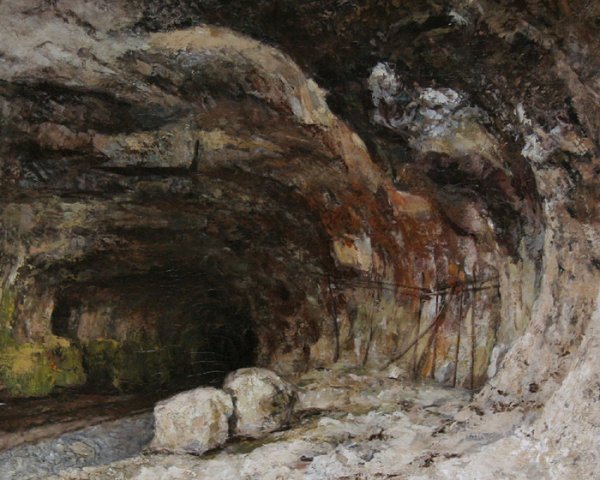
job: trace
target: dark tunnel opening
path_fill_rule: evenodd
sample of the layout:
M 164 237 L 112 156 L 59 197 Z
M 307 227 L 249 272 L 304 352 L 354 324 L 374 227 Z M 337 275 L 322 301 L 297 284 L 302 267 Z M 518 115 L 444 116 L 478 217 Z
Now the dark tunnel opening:
M 73 285 L 62 288 L 57 295 L 51 318 L 52 332 L 55 336 L 68 339 L 81 359 L 85 381 L 69 389 L 102 394 L 177 391 L 202 385 L 219 385 L 229 371 L 255 365 L 258 342 L 248 301 L 240 294 L 233 291 L 220 281 L 208 280 L 202 274 L 171 269 L 167 271 L 156 269 L 146 274 L 110 279 L 99 284 Z

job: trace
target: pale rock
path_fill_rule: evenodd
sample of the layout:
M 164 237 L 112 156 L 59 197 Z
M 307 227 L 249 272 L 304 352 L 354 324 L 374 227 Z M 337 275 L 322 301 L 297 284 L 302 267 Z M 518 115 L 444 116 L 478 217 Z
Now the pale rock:
M 406 371 L 406 369 L 401 366 L 393 364 L 391 365 L 390 365 L 386 371 L 386 375 L 388 379 L 398 380 L 408 378 L 408 374 Z
M 440 107 L 451 110 L 457 108 L 461 103 L 463 99 L 459 93 L 450 88 L 442 88 L 438 89 L 428 88 L 424 88 L 420 94 L 420 99 L 426 107 L 431 109 Z M 450 112 L 444 112 L 444 114 L 448 114 Z
M 267 369 L 259 368 L 243 368 L 228 375 L 223 386 L 224 390 L 233 396 L 235 408 L 235 424 L 234 431 L 237 436 L 259 438 L 270 432 L 281 429 L 289 423 L 297 396 L 294 387 L 275 373 Z
M 454 10 L 450 10 L 449 14 L 448 14 L 451 19 L 452 24 L 461 27 L 467 26 L 470 23 L 468 19 L 462 14 Z
M 500 369 L 501 363 L 506 353 L 507 349 L 506 345 L 500 344 L 494 346 L 487 371 L 487 378 L 493 378 Z
M 548 138 L 545 136 L 542 137 L 535 133 L 524 136 L 525 144 L 521 151 L 522 156 L 536 163 L 541 163 L 545 161 L 552 152 L 553 148 L 549 144 Z
M 357 443 L 349 446 L 342 445 L 338 447 L 333 451 L 327 454 L 316 457 L 308 468 L 305 479 L 315 480 L 327 478 L 346 478 L 354 476 L 357 471 L 360 471 L 360 467 L 372 458 L 372 453 L 365 454 Z
M 212 388 L 199 388 L 191 391 L 184 392 L 158 403 L 154 409 L 155 423 L 155 436 L 150 448 L 160 451 L 167 451 L 175 453 L 190 453 L 198 455 L 221 445 L 229 438 L 229 420 L 233 413 L 233 403 L 231 397 L 223 391 Z
M 343 387 L 335 387 L 329 386 L 324 388 L 314 389 L 305 388 L 301 390 L 298 395 L 298 401 L 295 407 L 297 411 L 326 410 L 347 406 L 349 402 L 348 398 L 349 394 L 347 389 Z
M 371 92 L 374 105 L 377 106 L 381 103 L 391 104 L 392 103 L 400 88 L 400 82 L 396 73 L 387 63 L 380 62 L 373 68 L 368 81 L 368 85 Z
M 347 235 L 342 238 L 335 239 L 333 243 L 333 252 L 336 259 L 340 265 L 351 267 L 367 272 L 372 269 L 373 261 L 373 251 L 370 237 L 363 233 L 361 236 Z

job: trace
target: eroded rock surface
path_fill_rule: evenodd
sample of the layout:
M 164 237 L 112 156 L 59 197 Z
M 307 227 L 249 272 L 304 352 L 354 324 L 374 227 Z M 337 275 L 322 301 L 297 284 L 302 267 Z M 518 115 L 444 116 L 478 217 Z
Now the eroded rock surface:
M 298 404 L 294 422 L 289 430 L 272 433 L 261 439 L 228 444 L 223 450 L 208 457 L 200 458 L 182 455 L 143 455 L 108 466 L 66 471 L 54 479 L 93 479 L 125 478 L 141 480 L 158 479 L 269 479 L 309 479 L 313 480 L 351 478 L 437 478 L 437 465 L 455 459 L 462 460 L 466 453 L 494 443 L 503 435 L 514 430 L 514 424 L 522 419 L 522 412 L 510 412 L 497 419 L 495 427 L 466 428 L 466 419 L 472 416 L 480 418 L 478 414 L 464 409 L 470 399 L 469 392 L 441 387 L 431 382 L 416 384 L 395 381 L 378 371 L 366 370 L 359 373 L 332 371 L 313 372 L 301 378 L 301 390 L 311 394 Z M 541 475 L 542 470 L 529 458 L 530 473 Z M 321 395 L 329 400 L 319 403 L 315 402 Z M 439 478 L 457 478 L 443 475 Z
M 157 404 L 154 410 L 155 426 L 155 435 L 150 447 L 155 450 L 176 453 L 187 453 L 199 455 L 224 444 L 229 436 L 229 421 L 234 412 L 231 396 L 218 389 L 206 387 L 184 392 L 162 401 Z
M 598 344 L 600 266 L 600 67 L 599 4 L 585 0 L 462 1 L 245 1 L 217 2 L 138 0 L 134 2 L 10 0 L 0 4 L 0 169 L 1 242 L 0 246 L 0 380 L 3 396 L 44 395 L 65 387 L 135 390 L 191 381 L 219 382 L 228 371 L 254 364 L 292 374 L 330 366 L 385 367 L 392 359 L 414 378 L 430 378 L 448 386 L 483 388 L 472 406 L 474 415 L 460 414 L 465 428 L 465 451 L 428 451 L 414 477 L 455 478 L 462 468 L 467 479 L 486 467 L 490 477 L 598 477 Z M 370 453 L 344 445 L 337 462 L 358 469 Z M 179 457 L 149 466 L 148 476 L 166 471 L 186 478 Z M 292 447 L 273 468 L 291 473 Z M 214 463 L 239 474 L 240 457 L 227 457 L 233 464 Z M 339 466 L 332 456 L 319 467 L 332 472 Z M 250 463 L 244 475 L 259 467 Z
M 80 468 L 105 464 L 138 455 L 147 447 L 153 436 L 154 420 L 151 412 L 104 423 L 23 445 L 0 452 L 0 479 L 5 480 L 31 480 L 47 478 L 69 468 Z
M 109 17 L 99 21 L 97 7 L 85 2 L 77 5 L 9 2 L 2 5 L 3 44 L 19 44 L 1 60 L 3 129 L 2 142 L 2 293 L 0 322 L 2 349 L 11 355 L 0 357 L 0 380 L 9 396 L 44 395 L 59 388 L 86 385 L 101 390 L 133 391 L 185 382 L 219 382 L 228 371 L 255 363 L 287 374 L 338 363 L 357 366 L 383 365 L 406 349 L 423 328 L 437 317 L 436 307 L 448 300 L 438 326 L 417 342 L 416 351 L 399 359 L 413 372 L 451 384 L 479 386 L 486 379 L 487 363 L 499 330 L 501 306 L 497 299 L 498 269 L 506 268 L 503 251 L 479 202 L 447 215 L 433 189 L 422 183 L 400 185 L 347 122 L 332 112 L 325 92 L 290 56 L 272 46 L 228 29 L 201 24 L 167 31 L 137 31 L 138 14 L 127 4 L 102 10 Z M 511 326 L 503 339 L 510 344 L 516 333 Z M 475 347 L 456 340 L 477 336 Z
M 223 385 L 223 389 L 232 396 L 234 405 L 234 423 L 233 432 L 237 435 L 243 437 L 259 438 L 270 432 L 278 430 L 288 426 L 292 415 L 297 396 L 294 386 L 270 370 L 259 368 L 247 368 L 235 371 L 227 376 Z

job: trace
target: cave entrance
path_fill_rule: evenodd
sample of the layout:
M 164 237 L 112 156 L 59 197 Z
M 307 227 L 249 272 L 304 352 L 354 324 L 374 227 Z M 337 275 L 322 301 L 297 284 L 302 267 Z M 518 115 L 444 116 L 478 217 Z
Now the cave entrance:
M 63 289 L 57 297 L 51 320 L 53 334 L 70 340 L 80 353 L 86 382 L 76 389 L 97 393 L 171 392 L 202 385 L 219 385 L 227 373 L 238 368 L 254 365 L 257 340 L 247 299 L 228 288 L 226 283 L 197 272 L 170 269 L 150 271 L 142 275 L 129 275 L 94 284 L 76 285 Z
M 150 411 L 156 402 L 177 392 L 201 386 L 220 386 L 229 371 L 255 365 L 258 342 L 249 300 L 245 294 L 231 288 L 229 281 L 206 272 L 190 271 L 179 268 L 148 269 L 145 273 L 98 279 L 95 283 L 63 285 L 56 295 L 51 320 L 52 333 L 56 343 L 56 349 L 48 352 L 49 366 L 53 371 L 55 386 L 50 393 L 36 398 L 6 398 L 0 411 L 0 422 L 5 436 L 0 441 L 0 450 L 70 430 L 75 425 L 88 425 Z M 148 426 L 144 422 L 141 434 L 147 434 Z

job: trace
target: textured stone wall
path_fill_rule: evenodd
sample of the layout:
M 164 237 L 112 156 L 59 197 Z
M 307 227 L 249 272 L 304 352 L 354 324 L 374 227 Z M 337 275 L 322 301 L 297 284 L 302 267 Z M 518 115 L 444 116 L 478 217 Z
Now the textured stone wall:
M 200 381 L 206 373 L 254 363 L 288 373 L 340 363 L 356 366 L 384 366 L 394 358 L 415 374 L 465 388 L 486 385 L 477 400 L 488 407 L 539 409 L 553 394 L 537 431 L 549 429 L 548 442 L 561 443 L 578 436 L 557 405 L 583 387 L 593 389 L 569 406 L 582 417 L 594 402 L 592 366 L 599 272 L 598 203 L 599 114 L 597 7 L 589 3 L 395 2 L 231 2 L 225 9 L 217 2 L 162 2 L 8 1 L 0 5 L 0 111 L 0 218 L 0 383 L 8 395 L 44 395 L 57 388 L 88 383 L 100 388 L 134 389 L 170 383 L 177 376 Z
M 21 46 L 3 67 L 3 267 L 3 322 L 7 348 L 1 364 L 5 386 L 11 395 L 40 395 L 63 385 L 87 385 L 126 389 L 165 384 L 178 376 L 196 377 L 212 370 L 223 372 L 244 362 L 268 365 L 287 373 L 340 362 L 352 365 L 384 365 L 416 336 L 416 324 L 433 320 L 413 293 L 442 290 L 465 282 L 475 267 L 493 273 L 476 248 L 441 215 L 431 195 L 401 191 L 373 160 L 361 138 L 329 111 L 324 92 L 282 52 L 223 28 L 205 27 L 142 35 L 87 26 L 72 8 L 43 6 L 23 14 L 19 7 L 3 7 L 20 20 L 5 28 L 5 39 Z M 439 380 L 452 383 L 458 312 L 456 305 L 444 315 L 439 344 L 424 336 L 417 353 L 402 360 L 433 377 L 437 360 L 445 365 Z M 484 350 L 478 354 L 477 385 L 484 376 L 498 320 L 484 315 L 478 317 Z M 466 362 L 458 380 L 466 385 L 472 375 Z M 497 301 L 482 299 L 481 312 L 496 308 Z M 43 378 L 43 387 L 33 387 L 31 379 Z M 93 8 L 82 6 L 82 15 L 93 15 Z M 432 348 L 439 359 L 424 360 Z M 491 254 L 493 240 L 480 247 Z M 228 358 L 241 350 L 238 360 Z

